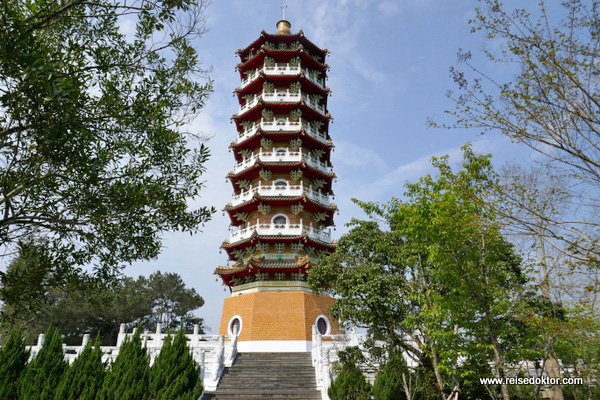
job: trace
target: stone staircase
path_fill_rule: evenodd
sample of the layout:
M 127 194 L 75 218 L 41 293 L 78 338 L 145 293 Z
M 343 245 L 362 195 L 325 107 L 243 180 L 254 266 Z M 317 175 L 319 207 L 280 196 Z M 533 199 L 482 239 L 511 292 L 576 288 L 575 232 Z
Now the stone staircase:
M 239 353 L 232 367 L 225 369 L 216 391 L 205 393 L 203 400 L 248 399 L 321 399 L 320 393 L 316 387 L 315 371 L 311 363 L 311 353 Z

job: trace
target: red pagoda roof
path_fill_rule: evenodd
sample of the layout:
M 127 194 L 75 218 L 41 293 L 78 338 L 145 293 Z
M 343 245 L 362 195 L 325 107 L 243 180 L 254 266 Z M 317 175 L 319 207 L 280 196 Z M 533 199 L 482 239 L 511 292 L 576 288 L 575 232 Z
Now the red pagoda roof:
M 301 30 L 295 34 L 287 35 L 269 34 L 263 30 L 259 38 L 258 38 L 244 49 L 238 49 L 236 53 L 243 59 L 253 50 L 258 51 L 263 44 L 267 41 L 272 41 L 276 43 L 286 42 L 287 43 L 291 43 L 295 41 L 298 41 L 310 51 L 315 51 L 323 58 L 330 52 L 326 49 L 321 49 L 305 37 L 303 31 Z

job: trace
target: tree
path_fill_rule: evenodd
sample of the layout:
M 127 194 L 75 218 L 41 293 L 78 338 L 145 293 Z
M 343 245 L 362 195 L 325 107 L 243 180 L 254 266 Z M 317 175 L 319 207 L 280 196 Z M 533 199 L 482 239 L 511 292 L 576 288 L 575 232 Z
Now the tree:
M 202 319 L 195 316 L 190 312 L 204 306 L 204 301 L 202 297 L 198 295 L 194 288 L 186 288 L 185 284 L 180 276 L 175 273 L 162 273 L 158 271 L 149 276 L 149 278 L 140 277 L 138 281 L 149 293 L 153 312 L 143 320 L 143 327 L 155 327 L 158 322 L 166 329 L 175 330 L 181 327 L 186 330 L 192 330 L 194 324 L 202 325 Z
M 459 382 L 475 381 L 471 376 L 491 364 L 495 377 L 503 378 L 510 361 L 526 359 L 532 355 L 527 345 L 536 337 L 520 319 L 533 296 L 527 289 L 527 279 L 522 268 L 521 259 L 501 233 L 501 225 L 486 201 L 495 194 L 498 178 L 491 167 L 490 156 L 475 155 L 468 147 L 464 147 L 462 169 L 455 173 L 450 166 L 448 157 L 434 158 L 432 163 L 438 170 L 437 177 L 425 176 L 416 183 L 407 183 L 406 202 L 395 198 L 386 205 L 357 202 L 372 219 L 366 221 L 352 220 L 352 230 L 339 240 L 336 253 L 322 259 L 309 275 L 309 281 L 315 289 L 329 292 L 337 297 L 331 312 L 335 316 L 360 326 L 364 326 L 425 369 L 433 373 L 438 393 L 445 399 L 454 398 L 460 389 Z M 501 385 L 502 398 L 509 399 L 508 386 Z
M 173 399 L 182 400 L 195 400 L 199 398 L 203 391 L 200 376 L 200 369 L 195 363 L 188 347 L 186 338 L 183 330 L 179 330 L 172 342 L 171 336 L 167 337 L 159 354 L 156 358 L 150 372 L 150 391 L 152 399 L 169 400 Z
M 333 366 L 338 375 L 335 378 L 328 389 L 328 395 L 331 400 L 366 400 L 371 398 L 372 387 L 366 380 L 359 366 L 363 357 L 359 349 L 354 347 L 350 347 L 345 350 L 338 353 L 339 359 Z
M 400 353 L 390 358 L 377 374 L 373 387 L 373 393 L 375 400 L 414 400 L 416 397 L 415 389 L 411 387 L 411 376 L 413 372 L 409 370 L 404 359 Z
M 467 67 L 467 72 L 451 67 L 451 74 L 458 88 L 458 95 L 449 93 L 457 108 L 450 112 L 457 120 L 446 127 L 477 128 L 486 131 L 497 131 L 541 154 L 568 178 L 571 204 L 575 205 L 575 212 L 549 216 L 537 213 L 537 207 L 525 208 L 533 218 L 515 218 L 515 226 L 520 226 L 524 232 L 536 234 L 542 232 L 548 246 L 560 244 L 559 249 L 569 257 L 597 268 L 600 251 L 597 245 L 600 203 L 596 194 L 600 185 L 600 69 L 596 61 L 600 55 L 600 3 L 596 1 L 569 0 L 562 2 L 562 6 L 548 7 L 544 1 L 539 2 L 539 9 L 532 12 L 522 8 L 510 12 L 497 0 L 483 0 L 484 6 L 476 9 L 476 16 L 471 22 L 473 32 L 479 32 L 495 44 L 486 49 L 485 54 L 492 63 L 519 67 L 512 81 L 505 82 L 477 66 L 469 51 L 459 51 L 459 62 Z
M 194 324 L 198 324 L 203 334 L 203 319 L 195 316 L 191 313 L 205 303 L 193 288 L 187 288 L 177 273 L 163 273 L 159 271 L 151 274 L 149 278 L 142 276 L 135 280 L 129 277 L 121 277 L 109 287 L 70 291 L 66 291 L 61 288 L 52 288 L 38 296 L 43 301 L 41 305 L 29 306 L 30 301 L 22 301 L 20 309 L 12 309 L 10 303 L 4 305 L 2 311 L 11 322 L 5 324 L 4 329 L 22 329 L 30 341 L 48 326 L 56 326 L 64 337 L 65 342 L 72 345 L 79 345 L 84 334 L 98 335 L 104 345 L 114 345 L 121 325 L 125 323 L 128 330 L 140 325 L 142 329 L 154 331 L 157 322 L 163 324 L 165 330 L 178 328 L 180 324 L 185 330 L 192 330 Z M 18 273 L 24 279 L 33 274 L 26 271 Z M 15 265 L 8 268 L 8 276 L 13 277 Z M 40 288 L 36 283 L 33 288 Z
M 0 400 L 7 400 L 16 399 L 18 394 L 18 383 L 21 375 L 25 369 L 30 353 L 26 350 L 24 338 L 21 333 L 17 331 L 13 331 L 4 346 L 0 348 Z
M 194 0 L 121 1 L 101 0 L 91 2 L 80 0 L 3 1 L 0 10 L 0 234 L 1 254 L 14 254 L 16 246 L 26 244 L 34 238 L 50 261 L 50 272 L 57 281 L 91 276 L 104 281 L 124 263 L 156 258 L 161 248 L 161 233 L 167 230 L 196 232 L 215 210 L 209 207 L 189 208 L 190 199 L 197 199 L 203 184 L 200 180 L 208 154 L 207 147 L 196 143 L 203 135 L 185 130 L 185 126 L 203 105 L 211 89 L 211 82 L 201 83 L 204 73 L 190 41 L 204 32 L 203 15 L 206 3 Z M 128 22 L 134 23 L 134 34 L 124 34 L 118 26 Z M 0 281 L 4 285 L 5 272 L 0 271 Z M 80 268 L 90 265 L 94 273 Z
M 149 358 L 145 350 L 142 346 L 139 332 L 139 328 L 134 335 L 125 339 L 120 348 L 119 354 L 107 373 L 100 391 L 98 392 L 97 399 L 102 400 L 145 400 L 149 398 Z
M 53 399 L 57 387 L 60 382 L 66 367 L 62 345 L 62 340 L 58 331 L 51 328 L 46 332 L 45 337 L 41 350 L 27 366 L 24 372 L 21 376 L 20 382 L 19 399 L 28 400 L 42 400 Z
M 56 390 L 55 400 L 95 400 L 96 394 L 102 387 L 105 375 L 105 365 L 102 361 L 103 353 L 98 339 L 93 347 L 89 341 L 84 349 L 67 369 L 62 378 Z

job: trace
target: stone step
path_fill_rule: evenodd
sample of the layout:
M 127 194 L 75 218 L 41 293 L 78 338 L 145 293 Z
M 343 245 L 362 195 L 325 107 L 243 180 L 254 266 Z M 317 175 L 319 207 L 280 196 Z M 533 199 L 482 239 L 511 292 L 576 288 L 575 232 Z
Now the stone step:
M 296 394 L 285 395 L 287 394 L 275 394 L 271 395 L 265 394 L 238 394 L 228 395 L 212 393 L 205 393 L 201 400 L 224 400 L 245 399 L 249 400 L 260 399 L 283 399 L 306 400 L 321 399 L 321 393 L 317 392 L 313 394 L 298 395 Z
M 211 400 L 245 399 L 249 400 L 258 399 L 283 399 L 308 400 L 321 399 L 321 394 L 316 388 L 315 372 L 311 362 L 311 353 L 238 353 L 233 366 L 225 369 L 216 391 L 205 393 L 204 399 Z

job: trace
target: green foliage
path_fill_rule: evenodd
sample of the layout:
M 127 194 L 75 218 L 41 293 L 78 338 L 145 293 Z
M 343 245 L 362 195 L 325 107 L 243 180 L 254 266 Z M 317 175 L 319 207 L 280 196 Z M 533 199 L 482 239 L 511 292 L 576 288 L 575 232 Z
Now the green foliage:
M 411 376 L 413 372 L 409 370 L 403 357 L 399 354 L 391 357 L 381 370 L 377 373 L 373 388 L 373 393 L 375 400 L 406 400 L 407 398 L 404 387 L 404 381 L 407 381 L 407 386 L 411 384 Z
M 171 336 L 168 336 L 164 343 L 160 353 L 156 358 L 150 372 L 150 391 L 152 399 L 163 400 L 194 400 L 198 399 L 203 390 L 200 378 L 200 369 L 195 363 L 187 345 L 184 332 L 180 330 L 171 342 Z
M 460 51 L 458 57 L 461 68 L 450 68 L 457 89 L 456 93 L 448 92 L 457 107 L 449 112 L 455 121 L 443 127 L 472 128 L 501 133 L 541 154 L 540 160 L 556 166 L 562 178 L 568 180 L 567 191 L 575 198 L 567 203 L 578 205 L 573 215 L 538 215 L 534 207 L 525 211 L 534 218 L 515 221 L 515 228 L 527 234 L 542 234 L 564 254 L 597 269 L 600 252 L 598 245 L 598 212 L 600 205 L 595 195 L 589 196 L 600 188 L 600 138 L 598 128 L 600 124 L 599 104 L 600 86 L 596 61 L 600 55 L 600 10 L 597 1 L 567 0 L 549 8 L 550 2 L 538 2 L 512 9 L 497 0 L 483 0 L 470 21 L 473 31 L 492 43 L 503 42 L 503 46 L 487 46 L 483 56 L 488 58 L 489 71 L 483 65 L 477 65 L 470 51 Z M 515 72 L 508 80 L 505 74 L 498 75 L 499 70 Z M 521 209 L 526 208 L 527 204 L 520 203 Z M 551 229 L 539 229 L 549 224 Z
M 142 345 L 139 330 L 131 337 L 127 337 L 122 344 L 116 359 L 110 368 L 105 378 L 101 389 L 98 393 L 97 400 L 145 400 L 149 398 L 149 357 Z
M 24 336 L 18 331 L 12 331 L 7 342 L 0 349 L 0 400 L 9 400 L 17 398 L 19 378 L 25 369 L 30 353 L 26 350 Z
M 32 361 L 27 366 L 21 377 L 19 384 L 20 388 L 19 393 L 19 399 L 26 400 L 44 400 L 53 399 L 55 394 L 56 389 L 62 377 L 66 367 L 62 345 L 62 340 L 58 331 L 55 329 L 50 328 L 46 333 L 42 348 Z
M 334 380 L 328 390 L 328 394 L 331 400 L 365 400 L 370 399 L 371 393 L 371 387 L 360 370 L 355 368 L 351 369 L 345 369 L 339 372 L 338 376 Z
M 140 324 L 144 330 L 154 331 L 157 322 L 161 323 L 165 329 L 176 329 L 181 325 L 188 331 L 192 329 L 194 324 L 199 324 L 202 332 L 202 319 L 193 315 L 192 311 L 202 306 L 205 300 L 192 288 L 187 288 L 177 273 L 162 273 L 158 271 L 148 277 L 140 276 L 137 280 L 127 277 L 123 277 L 109 287 L 99 288 L 91 288 L 69 292 L 55 288 L 49 290 L 43 295 L 44 303 L 30 308 L 36 310 L 30 313 L 27 307 L 22 307 L 17 310 L 10 310 L 10 306 L 5 305 L 3 309 L 11 318 L 11 324 L 5 324 L 5 329 L 12 326 L 23 330 L 27 337 L 32 340 L 49 325 L 57 326 L 63 336 L 66 343 L 73 345 L 79 345 L 83 334 L 99 335 L 103 345 L 115 345 L 120 324 L 125 323 L 128 330 Z M 12 273 L 12 265 L 7 272 Z M 20 303 L 27 306 L 29 302 Z
M 416 183 L 407 183 L 406 200 L 393 199 L 386 205 L 357 202 L 371 219 L 366 221 L 354 220 L 350 223 L 351 230 L 339 240 L 336 252 L 320 261 L 309 274 L 309 281 L 315 289 L 328 292 L 336 296 L 336 302 L 330 311 L 335 316 L 359 326 L 368 326 L 371 333 L 394 348 L 405 352 L 427 370 L 424 375 L 433 377 L 439 393 L 447 396 L 454 387 L 452 377 L 463 383 L 475 381 L 472 377 L 476 372 L 468 367 L 492 362 L 494 375 L 501 376 L 508 360 L 519 360 L 531 355 L 527 348 L 533 332 L 520 321 L 530 294 L 524 287 L 527 281 L 520 258 L 503 236 L 494 212 L 486 202 L 499 183 L 491 165 L 490 156 L 475 155 L 468 146 L 463 148 L 464 159 L 461 170 L 453 172 L 447 157 L 434 158 L 432 162 L 439 172 L 437 176 L 425 176 Z M 460 358 L 483 357 L 483 362 L 459 363 Z
M 102 361 L 102 357 L 103 353 L 99 346 L 99 340 L 97 340 L 96 345 L 92 347 L 90 341 L 65 372 L 56 390 L 55 400 L 94 400 L 98 391 L 102 387 L 105 375 L 105 365 Z
M 213 82 L 200 82 L 204 72 L 190 41 L 202 33 L 204 3 L 191 0 L 161 0 L 140 5 L 102 0 L 92 2 L 43 0 L 27 1 L 3 1 L 0 16 L 0 85 L 3 89 L 0 99 L 0 152 L 3 156 L 0 178 L 2 194 L 0 246 L 5 254 L 11 254 L 24 237 L 35 237 L 45 262 L 40 267 L 51 280 L 68 284 L 87 278 L 105 281 L 125 263 L 158 257 L 161 247 L 161 234 L 165 231 L 197 232 L 215 210 L 208 207 L 192 209 L 188 206 L 200 193 L 208 149 L 198 143 L 201 137 L 182 128 L 204 104 Z M 135 32 L 130 38 L 119 31 L 124 17 L 135 24 Z M 10 292 L 37 290 L 18 281 Z M 83 269 L 83 265 L 94 265 L 93 273 Z

